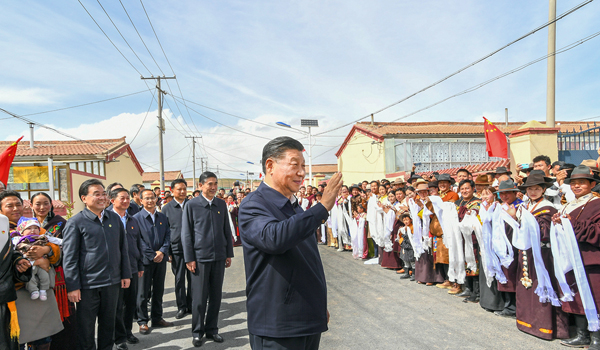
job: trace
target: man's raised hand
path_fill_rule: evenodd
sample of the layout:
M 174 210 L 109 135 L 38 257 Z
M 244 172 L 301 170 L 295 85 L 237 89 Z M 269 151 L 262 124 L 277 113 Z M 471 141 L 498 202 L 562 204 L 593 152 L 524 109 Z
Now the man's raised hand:
M 337 172 L 330 179 L 327 186 L 325 188 L 321 201 L 322 205 L 329 211 L 334 207 L 335 201 L 340 189 L 343 184 L 342 177 L 342 173 Z

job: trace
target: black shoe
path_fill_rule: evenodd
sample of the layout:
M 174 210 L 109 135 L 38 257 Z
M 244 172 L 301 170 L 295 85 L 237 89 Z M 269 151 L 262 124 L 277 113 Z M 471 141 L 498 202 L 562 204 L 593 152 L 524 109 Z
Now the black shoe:
M 501 311 L 495 311 L 494 314 L 498 316 L 509 318 L 516 318 L 516 314 L 508 311 L 507 310 L 503 310 Z
M 192 343 L 194 347 L 201 347 L 202 345 L 202 337 L 193 337 Z
M 414 274 L 410 277 L 410 281 L 415 281 L 415 279 Z
M 463 302 L 466 303 L 478 303 L 480 300 L 480 298 L 474 294 L 469 297 L 464 299 Z
M 119 350 L 128 350 L 128 347 L 126 342 L 123 342 L 123 343 L 116 345 L 116 349 Z
M 177 319 L 181 319 L 186 316 L 187 313 L 185 309 L 179 309 L 175 317 Z
M 206 337 L 208 339 L 210 339 L 214 341 L 215 342 L 220 343 L 224 342 L 224 341 L 223 337 L 218 334 L 207 334 Z
M 400 277 L 400 279 L 407 279 L 411 278 L 411 276 L 407 270 L 406 273 L 402 274 Z
M 127 338 L 127 343 L 131 344 L 135 344 L 139 343 L 139 339 L 133 335 L 128 335 Z
M 586 329 L 577 329 L 577 334 L 575 337 L 568 339 L 562 340 L 560 343 L 563 345 L 571 347 L 587 347 L 591 342 L 590 332 Z
M 600 331 L 595 331 L 597 332 L 591 332 L 591 342 L 589 347 L 588 350 L 600 350 Z
M 466 297 L 471 297 L 472 294 L 470 289 L 466 288 L 460 293 L 455 295 L 455 296 L 459 297 L 468 298 Z

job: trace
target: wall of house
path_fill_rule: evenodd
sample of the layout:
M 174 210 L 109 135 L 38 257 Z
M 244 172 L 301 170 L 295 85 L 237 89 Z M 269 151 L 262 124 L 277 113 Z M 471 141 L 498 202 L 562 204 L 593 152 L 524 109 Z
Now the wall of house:
M 107 185 L 113 182 L 119 182 L 128 190 L 134 183 L 142 183 L 142 176 L 129 156 L 129 152 L 126 152 L 115 159 L 118 161 L 109 162 L 105 164 L 106 172 L 106 180 L 102 181 Z
M 356 133 L 348 143 L 338 159 L 338 169 L 342 172 L 345 185 L 350 184 L 365 180 L 371 180 L 375 179 L 379 180 L 385 178 L 385 154 L 383 142 L 375 142 L 373 145 L 373 139 L 362 134 Z

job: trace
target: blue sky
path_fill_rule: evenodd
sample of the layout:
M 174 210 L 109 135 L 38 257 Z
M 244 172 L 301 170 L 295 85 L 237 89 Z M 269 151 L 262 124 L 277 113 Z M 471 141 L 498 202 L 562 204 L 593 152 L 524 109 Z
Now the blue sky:
M 186 98 L 198 103 L 271 126 L 280 120 L 299 128 L 301 118 L 319 118 L 320 126 L 314 133 L 322 132 L 371 113 L 422 88 L 548 21 L 548 1 L 289 1 L 180 1 L 162 2 L 146 0 L 144 4 Z M 77 1 L 42 2 L 22 1 L 4 3 L 0 18 L 0 47 L 0 107 L 24 115 L 125 95 L 147 89 L 138 72 L 118 53 Z M 222 177 L 240 177 L 241 171 L 259 171 L 258 162 L 265 139 L 281 135 L 296 136 L 307 145 L 303 134 L 242 120 L 195 105 L 187 106 L 227 126 L 215 123 L 178 104 L 168 95 L 164 107 L 167 118 L 165 140 L 166 170 L 181 170 L 191 176 L 191 149 L 184 135 L 201 135 L 205 148 L 197 148 L 197 157 L 208 157 L 209 168 L 220 167 Z M 28 116 L 39 123 L 50 125 L 82 139 L 126 137 L 147 171 L 158 169 L 156 106 L 149 91 L 128 97 L 79 108 Z M 481 121 L 482 114 L 494 121 L 502 121 L 507 106 L 511 121 L 544 120 L 546 107 L 546 65 L 545 61 L 403 120 L 410 121 Z M 600 49 L 600 36 L 557 56 L 556 120 L 578 120 L 600 116 Z M 375 116 L 375 121 L 391 121 L 547 54 L 547 30 L 542 30 L 445 82 L 405 102 Z M 159 67 L 155 64 L 117 0 L 99 1 L 146 67 L 136 58 L 95 0 L 81 0 L 93 17 L 130 62 L 144 75 L 172 74 L 138 0 L 122 1 Z M 596 0 L 557 23 L 557 49 L 599 31 L 600 4 Z M 334 163 L 337 149 L 351 126 L 317 137 L 313 143 L 314 163 Z M 0 139 L 11 140 L 29 133 L 27 124 L 0 114 Z M 65 139 L 50 131 L 36 127 L 36 139 Z M 584 1 L 562 1 L 557 6 L 558 15 Z M 181 95 L 174 81 L 162 87 L 177 96 Z

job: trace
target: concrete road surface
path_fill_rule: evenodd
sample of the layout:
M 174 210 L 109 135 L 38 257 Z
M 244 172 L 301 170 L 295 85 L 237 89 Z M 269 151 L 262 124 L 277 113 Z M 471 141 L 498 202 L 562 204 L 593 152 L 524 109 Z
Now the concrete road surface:
M 446 291 L 435 287 L 428 287 L 404 280 L 400 280 L 395 271 L 386 270 L 376 265 L 364 265 L 362 260 L 353 260 L 350 252 L 341 253 L 332 248 L 319 246 L 324 266 L 328 287 L 328 303 L 331 316 L 329 331 L 323 334 L 320 349 L 503 349 L 566 349 L 556 341 L 545 341 L 521 332 L 516 328 L 514 319 L 501 318 L 483 310 L 478 304 L 464 304 L 461 298 L 448 295 Z M 220 333 L 226 340 L 221 345 L 205 339 L 201 349 L 250 349 L 246 321 L 245 294 L 245 279 L 242 247 L 235 247 L 232 267 L 226 270 L 223 298 L 219 323 Z M 162 350 L 191 349 L 191 315 L 181 320 L 175 320 L 176 308 L 173 290 L 173 275 L 168 270 L 164 302 L 164 315 L 167 320 L 175 323 L 175 328 L 154 329 L 150 335 L 140 335 L 134 324 L 134 333 L 141 341 L 136 345 L 129 345 L 129 349 L 158 349 Z

